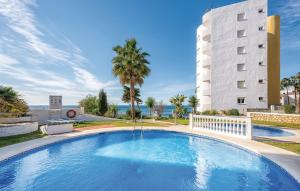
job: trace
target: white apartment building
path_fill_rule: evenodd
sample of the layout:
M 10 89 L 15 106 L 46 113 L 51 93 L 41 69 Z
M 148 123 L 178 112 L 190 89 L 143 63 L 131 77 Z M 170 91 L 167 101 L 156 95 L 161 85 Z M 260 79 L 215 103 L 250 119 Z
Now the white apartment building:
M 199 100 L 198 111 L 202 111 L 214 109 L 219 110 L 226 110 L 234 108 L 238 109 L 242 111 L 248 108 L 267 108 L 271 105 L 276 105 L 280 103 L 280 41 L 279 16 L 267 16 L 268 0 L 249 0 L 238 3 L 218 8 L 213 9 L 202 16 L 202 23 L 197 30 L 197 52 L 196 59 L 197 63 L 196 78 L 196 95 Z

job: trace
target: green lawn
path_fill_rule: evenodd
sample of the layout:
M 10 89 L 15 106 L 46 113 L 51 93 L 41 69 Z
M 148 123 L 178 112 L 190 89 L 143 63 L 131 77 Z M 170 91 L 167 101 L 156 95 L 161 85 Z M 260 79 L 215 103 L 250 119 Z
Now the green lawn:
M 281 127 L 286 127 L 294 129 L 300 129 L 300 124 L 283 123 L 277 122 L 260 121 L 257 120 L 252 120 L 252 123 L 257 124 L 267 125 Z
M 279 142 L 273 141 L 265 140 L 261 142 L 268 144 L 269 144 L 273 146 L 278 147 L 283 149 L 288 150 L 295 153 L 300 154 L 300 143 L 296 143 L 284 142 Z
M 189 120 L 187 119 L 177 119 L 177 123 L 183 125 L 188 125 L 189 124 Z M 161 121 L 173 123 L 175 123 L 175 120 L 173 119 L 163 119 L 158 121 Z
M 13 136 L 5 137 L 0 137 L 0 147 L 3 147 L 9 145 L 18 143 L 34 139 L 40 138 L 44 136 L 41 132 L 37 131 L 34 132 L 26 134 Z
M 133 122 L 124 120 L 119 120 L 115 121 L 102 121 L 86 122 L 82 122 L 73 126 L 76 128 L 81 128 L 93 126 L 103 126 L 108 125 L 106 126 L 120 127 L 133 126 L 134 124 Z M 168 126 L 168 124 L 157 122 L 138 122 L 134 125 L 139 126 Z

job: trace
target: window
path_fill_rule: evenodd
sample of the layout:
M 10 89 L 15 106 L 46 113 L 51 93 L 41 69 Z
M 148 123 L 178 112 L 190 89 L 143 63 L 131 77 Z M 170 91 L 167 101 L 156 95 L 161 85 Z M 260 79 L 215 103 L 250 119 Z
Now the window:
M 263 66 L 263 61 L 260 61 L 259 64 L 259 66 Z
M 237 20 L 239 21 L 243 21 L 246 20 L 246 16 L 245 13 L 239 13 L 237 16 Z
M 262 101 L 260 102 L 264 101 L 263 97 L 259 97 L 259 101 Z
M 243 63 L 241 64 L 237 64 L 237 71 L 245 71 L 246 69 L 245 64 Z
M 247 36 L 246 35 L 246 34 L 245 30 L 238 30 L 237 33 L 237 37 L 239 38 Z
M 259 31 L 263 31 L 264 29 L 264 27 L 263 26 L 259 26 L 258 29 Z
M 246 52 L 245 47 L 238 47 L 237 49 L 237 53 L 240 54 L 246 54 Z
M 258 83 L 263 84 L 264 82 L 264 80 L 263 79 L 259 79 L 258 82 Z
M 264 45 L 263 44 L 259 44 L 258 47 L 259 48 L 264 48 Z
M 237 81 L 237 87 L 241 89 L 247 88 L 246 87 L 245 81 Z
M 259 14 L 264 13 L 264 9 L 258 9 L 258 13 L 261 13 Z
M 245 97 L 238 97 L 237 99 L 237 103 L 240 104 L 245 104 Z

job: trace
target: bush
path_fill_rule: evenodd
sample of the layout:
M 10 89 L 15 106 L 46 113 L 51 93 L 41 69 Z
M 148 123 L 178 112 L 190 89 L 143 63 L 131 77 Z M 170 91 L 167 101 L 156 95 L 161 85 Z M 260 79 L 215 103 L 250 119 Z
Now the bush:
M 202 111 L 202 115 L 209 115 L 214 116 L 219 114 L 218 111 L 214 110 L 207 110 L 203 112 Z
M 293 105 L 284 105 L 284 112 L 287 114 L 291 114 L 295 113 L 296 107 Z
M 141 111 L 137 110 L 135 110 L 135 117 L 136 119 L 141 117 Z M 131 109 L 127 110 L 126 114 L 129 119 L 131 119 L 131 110 L 129 110 Z
M 231 109 L 227 111 L 226 110 L 225 115 L 232 116 L 239 116 L 240 114 L 238 109 Z

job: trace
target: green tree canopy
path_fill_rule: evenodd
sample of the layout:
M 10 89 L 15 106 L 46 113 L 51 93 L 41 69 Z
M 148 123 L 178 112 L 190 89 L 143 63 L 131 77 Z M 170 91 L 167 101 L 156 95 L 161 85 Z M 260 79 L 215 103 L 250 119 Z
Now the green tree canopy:
M 196 97 L 197 96 L 193 96 L 189 97 L 189 101 L 188 99 L 189 104 L 192 108 L 194 114 L 196 112 L 196 108 L 198 104 L 199 101 L 198 100 Z
M 21 97 L 17 92 L 10 87 L 0 86 L 0 112 L 7 113 L 8 113 L 14 116 L 21 116 L 25 115 L 28 111 L 28 109 L 29 109 L 27 104 Z
M 145 102 L 145 103 L 149 110 L 149 114 L 151 118 L 152 116 L 152 112 L 156 102 L 155 100 L 156 99 L 152 97 L 148 97 Z
M 183 106 L 183 104 L 186 98 L 184 95 L 178 94 L 177 95 L 173 97 L 170 99 L 170 103 L 174 106 L 175 106 L 174 114 L 175 116 L 175 122 L 176 124 L 177 117 L 182 117 L 182 116 L 186 111 Z
M 98 108 L 99 114 L 100 116 L 104 116 L 104 115 L 108 110 L 107 96 L 105 91 L 102 88 L 99 93 L 98 100 Z
M 84 107 L 86 113 L 97 114 L 98 110 L 99 110 L 98 107 L 98 100 L 96 96 L 89 95 L 84 98 L 85 99 L 80 100 L 79 105 L 82 107 Z

